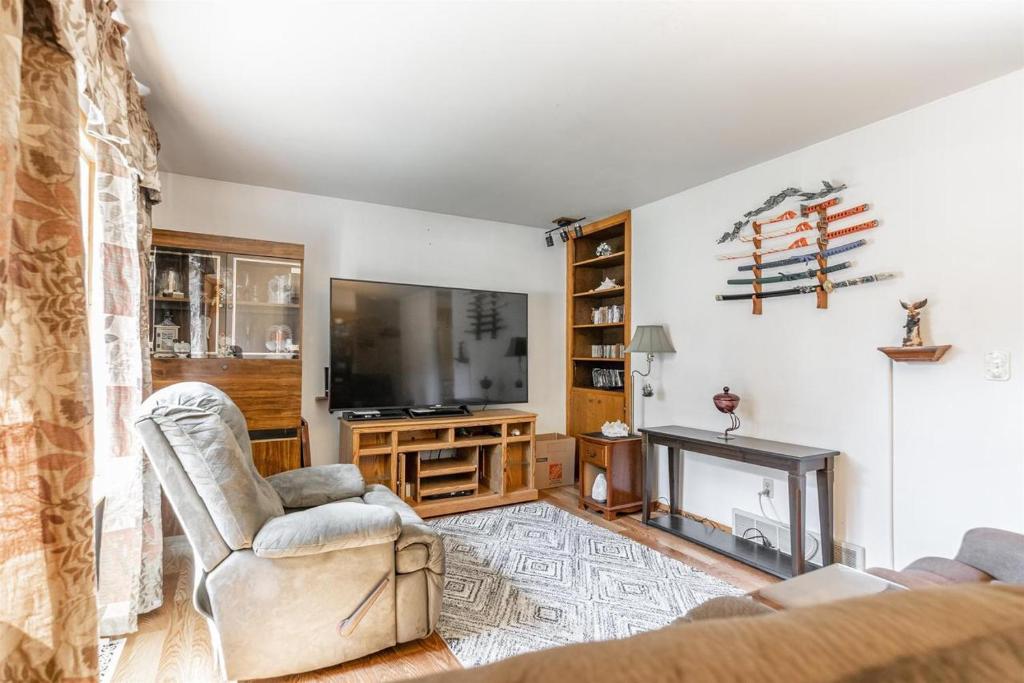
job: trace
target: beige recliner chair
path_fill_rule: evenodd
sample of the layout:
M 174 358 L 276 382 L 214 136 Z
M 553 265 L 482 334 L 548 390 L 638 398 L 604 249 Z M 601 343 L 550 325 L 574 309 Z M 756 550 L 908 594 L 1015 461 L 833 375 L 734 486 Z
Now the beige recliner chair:
M 354 465 L 330 465 L 289 471 L 264 479 L 255 471 L 244 417 L 231 400 L 217 388 L 203 383 L 182 383 L 158 391 L 143 403 L 135 422 L 137 432 L 192 547 L 196 561 L 194 605 L 208 620 L 224 675 L 231 679 L 268 677 L 311 670 L 351 660 L 381 649 L 430 635 L 439 617 L 444 575 L 444 551 L 439 537 L 386 486 L 367 485 Z

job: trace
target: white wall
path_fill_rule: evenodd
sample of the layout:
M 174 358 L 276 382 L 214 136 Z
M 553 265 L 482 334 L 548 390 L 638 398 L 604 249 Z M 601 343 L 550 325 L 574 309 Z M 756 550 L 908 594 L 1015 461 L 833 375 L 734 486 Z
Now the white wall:
M 713 408 L 711 396 L 727 384 L 742 397 L 743 434 L 842 450 L 837 466 L 836 536 L 866 546 L 868 565 L 890 565 L 890 452 L 895 453 L 895 563 L 900 566 L 923 554 L 952 555 L 964 530 L 984 524 L 1024 531 L 1024 307 L 1022 197 L 1024 190 L 1024 71 L 1016 73 L 639 208 L 633 212 L 633 323 L 667 323 L 678 353 L 657 362 L 657 396 L 646 401 L 643 425 L 680 424 L 719 430 L 727 420 Z M 816 187 L 822 178 L 849 184 L 841 207 L 868 201 L 882 226 L 867 234 L 869 245 L 851 253 L 851 276 L 889 270 L 902 272 L 899 279 L 834 293 L 828 310 L 816 310 L 813 295 L 765 301 L 763 316 L 751 316 L 749 302 L 715 302 L 714 294 L 743 288 L 725 286 L 737 263 L 716 261 L 715 253 L 739 250 L 741 242 L 718 248 L 714 241 L 746 211 L 785 186 Z M 733 506 L 757 511 L 761 478 L 771 472 L 687 453 L 684 499 L 687 510 L 729 523 Z M 928 297 L 923 327 L 927 343 L 950 343 L 954 347 L 938 365 L 891 364 L 875 347 L 900 344 L 904 314 L 897 301 Z M 1009 349 L 1013 374 L 1009 383 L 983 380 L 983 355 L 990 349 Z M 785 479 L 776 479 L 775 507 L 787 518 Z M 808 497 L 810 527 L 817 528 L 816 497 L 812 488 Z
M 564 255 L 561 249 L 546 249 L 541 231 L 532 228 L 171 174 L 163 174 L 163 202 L 154 208 L 155 227 L 305 244 L 305 250 L 302 413 L 310 422 L 314 465 L 338 462 L 338 420 L 329 414 L 325 402 L 316 402 L 313 396 L 322 393 L 323 369 L 329 363 L 329 277 L 338 277 L 524 292 L 529 293 L 529 379 L 530 403 L 518 407 L 539 413 L 539 431 L 564 430 Z

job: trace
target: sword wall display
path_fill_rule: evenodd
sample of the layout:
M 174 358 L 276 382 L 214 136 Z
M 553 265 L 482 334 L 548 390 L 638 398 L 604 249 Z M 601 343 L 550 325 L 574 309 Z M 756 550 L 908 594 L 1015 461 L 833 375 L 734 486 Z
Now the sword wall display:
M 732 285 L 768 284 L 799 280 L 814 277 L 820 272 L 830 273 L 846 269 L 852 266 L 852 262 L 847 261 L 827 267 L 823 270 L 819 269 L 809 269 L 805 271 L 793 273 L 780 273 L 774 276 L 755 278 L 745 278 L 731 279 L 727 280 L 727 284 Z
M 820 255 L 824 256 L 825 258 L 850 251 L 863 246 L 868 243 L 864 238 L 859 240 L 825 250 L 824 252 L 812 252 L 775 261 L 760 264 L 760 269 L 784 267 L 798 264 L 807 263 L 816 259 Z M 749 271 L 755 268 L 753 264 L 738 266 L 737 270 L 742 271 Z
M 838 193 L 847 187 L 823 182 L 823 189 L 816 192 L 803 192 L 794 188 L 788 188 L 768 198 L 762 206 L 744 214 L 744 219 L 735 224 L 731 233 L 724 234 L 718 243 L 736 240 L 752 244 L 747 251 L 721 254 L 715 258 L 725 261 L 748 259 L 753 261 L 736 267 L 739 272 L 749 271 L 752 277 L 739 277 L 725 280 L 728 285 L 748 285 L 752 291 L 742 294 L 719 294 L 716 299 L 722 301 L 751 300 L 753 315 L 763 314 L 763 300 L 800 294 L 815 294 L 817 309 L 827 309 L 830 294 L 837 289 L 890 279 L 895 274 L 885 272 L 834 282 L 829 279 L 830 274 L 851 268 L 853 264 L 849 261 L 829 265 L 828 258 L 864 247 L 868 242 L 865 238 L 830 247 L 830 241 L 879 227 L 877 219 L 867 220 L 845 227 L 833 227 L 839 221 L 861 215 L 870 210 L 867 202 L 839 210 L 832 209 L 843 200 Z M 799 210 L 777 208 L 782 212 L 762 221 L 755 217 L 780 205 L 792 198 L 814 203 L 800 203 Z M 792 282 L 811 279 L 818 282 L 784 289 L 764 291 L 764 285 Z M 811 249 L 805 252 L 765 262 L 764 256 L 798 249 Z M 780 246 L 765 248 L 765 241 L 784 237 L 796 234 Z M 765 272 L 771 269 L 805 264 L 804 269 L 793 272 Z M 752 234 L 740 236 L 740 231 L 749 223 Z M 765 225 L 784 224 L 771 231 L 764 231 Z
M 850 279 L 838 282 L 833 282 L 826 280 L 824 284 L 807 285 L 794 287 L 789 289 L 764 292 L 757 294 L 752 293 L 736 294 L 720 294 L 715 297 L 717 301 L 749 300 L 755 297 L 759 299 L 772 298 L 820 292 L 830 293 L 836 289 L 883 281 L 896 277 L 896 273 L 888 272 L 882 272 L 874 274 Z
M 806 221 L 803 221 L 795 226 L 762 233 L 761 240 L 773 239 L 816 229 L 814 225 Z M 825 220 L 830 224 L 839 220 L 864 212 L 868 210 L 868 204 L 862 204 L 836 213 L 826 215 Z M 775 220 L 763 222 L 762 226 L 787 219 L 781 216 L 788 216 L 789 220 L 800 215 L 793 211 L 787 211 Z M 753 235 L 742 235 L 738 239 L 743 242 L 751 242 L 755 239 Z
M 778 206 L 789 198 L 796 197 L 808 201 L 823 198 L 846 189 L 846 184 L 833 185 L 827 181 L 822 180 L 823 189 L 816 191 L 806 191 L 792 187 L 786 188 L 767 198 L 762 205 L 743 214 L 743 219 L 734 223 L 732 230 L 724 233 L 716 242 L 719 244 L 735 240 L 739 237 L 740 231 L 755 217 Z
M 751 257 L 755 255 L 764 255 L 782 252 L 800 248 L 804 248 L 813 245 L 808 237 L 802 237 L 785 246 L 768 249 L 756 249 L 752 252 L 747 252 L 717 255 L 717 260 L 736 260 Z M 825 241 L 875 228 L 880 224 L 876 219 L 855 225 L 826 232 L 824 236 Z

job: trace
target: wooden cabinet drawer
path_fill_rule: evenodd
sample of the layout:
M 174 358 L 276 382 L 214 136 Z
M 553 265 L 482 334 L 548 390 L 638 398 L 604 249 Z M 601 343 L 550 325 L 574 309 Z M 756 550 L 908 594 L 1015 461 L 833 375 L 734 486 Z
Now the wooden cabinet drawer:
M 232 358 L 176 359 L 152 359 L 152 374 L 154 390 L 183 381 L 200 381 L 214 385 L 226 393 L 243 413 L 249 430 L 294 429 L 300 422 L 301 399 L 302 361 L 298 359 L 240 359 Z
M 585 441 L 581 441 L 581 458 L 583 462 L 602 467 L 607 467 L 608 461 L 608 455 L 606 447 Z

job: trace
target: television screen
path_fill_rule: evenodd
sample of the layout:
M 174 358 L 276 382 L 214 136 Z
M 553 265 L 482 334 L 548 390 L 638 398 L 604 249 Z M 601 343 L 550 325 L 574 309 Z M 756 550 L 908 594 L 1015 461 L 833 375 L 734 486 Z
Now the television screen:
M 480 406 L 490 404 L 527 402 L 527 294 L 336 279 L 331 279 L 331 334 L 330 410 L 340 410 L 463 404 Z

